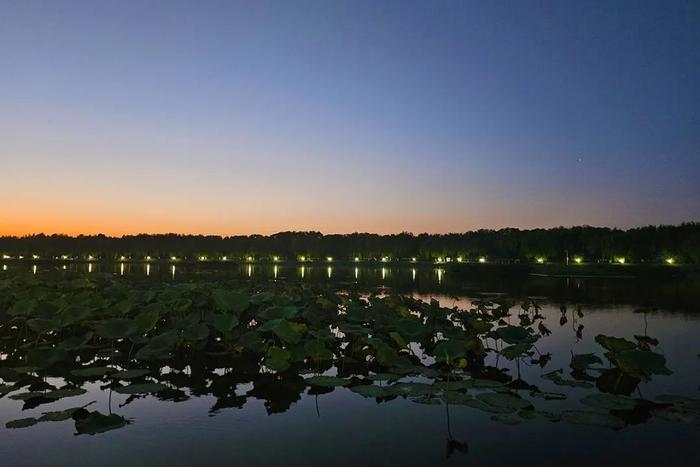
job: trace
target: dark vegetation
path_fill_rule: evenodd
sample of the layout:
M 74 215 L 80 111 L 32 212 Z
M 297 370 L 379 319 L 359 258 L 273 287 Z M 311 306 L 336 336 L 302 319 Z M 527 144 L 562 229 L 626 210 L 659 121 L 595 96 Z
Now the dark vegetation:
M 95 255 L 103 259 L 116 258 L 120 255 L 139 257 L 149 255 L 155 258 L 195 258 L 201 255 L 241 258 L 251 255 L 257 259 L 278 256 L 282 259 L 293 260 L 302 255 L 311 258 L 324 258 L 331 256 L 338 260 L 349 260 L 353 258 L 376 259 L 387 257 L 394 259 L 416 258 L 425 261 L 443 257 L 463 257 L 465 261 L 486 257 L 491 261 L 532 261 L 540 256 L 551 262 L 563 262 L 578 256 L 585 262 L 611 261 L 618 257 L 625 257 L 627 262 L 664 262 L 668 257 L 679 263 L 700 263 L 700 223 L 692 222 L 674 226 L 650 226 L 626 230 L 584 226 L 580 227 L 524 230 L 513 229 L 485 230 L 451 234 L 418 234 L 405 233 L 390 235 L 359 233 L 340 235 L 324 235 L 318 232 L 283 232 L 268 236 L 257 235 L 224 237 L 169 234 L 110 237 L 102 235 L 73 237 L 62 235 L 36 235 L 24 237 L 0 237 L 0 252 L 12 255 L 73 255 L 78 256 Z
M 86 395 L 85 383 L 98 382 L 102 390 L 110 392 L 109 407 L 98 407 L 83 399 L 70 409 L 48 410 L 40 417 L 23 417 L 6 423 L 6 428 L 24 428 L 43 422 L 74 421 L 77 434 L 94 434 L 126 426 L 132 422 L 113 412 L 111 392 L 127 397 L 116 409 L 148 395 L 175 402 L 210 394 L 217 399 L 210 412 L 242 407 L 248 398 L 262 399 L 269 414 L 286 411 L 305 394 L 315 396 L 338 390 L 383 402 L 401 398 L 420 404 L 469 407 L 490 414 L 493 421 L 512 424 L 538 419 L 619 429 L 654 418 L 693 423 L 700 419 L 698 400 L 672 396 L 659 396 L 650 401 L 639 390 L 640 383 L 670 372 L 654 337 L 636 334 L 633 340 L 602 335 L 594 337 L 599 346 L 597 353 L 572 354 L 568 368 L 550 368 L 551 354 L 542 352 L 536 345 L 555 326 L 575 328 L 577 340 L 583 331 L 583 311 L 562 306 L 558 323 L 547 323 L 536 300 L 526 300 L 519 306 L 509 300 L 474 302 L 470 310 L 443 307 L 435 300 L 428 303 L 400 295 L 385 296 L 355 291 L 340 294 L 332 288 L 291 283 L 244 283 L 205 281 L 175 284 L 135 282 L 110 275 L 83 275 L 53 272 L 42 275 L 16 275 L 0 281 L 0 351 L 4 356 L 0 370 L 0 396 L 24 403 L 22 410 L 51 405 L 58 400 Z M 577 410 L 551 411 L 551 402 L 568 398 L 570 388 L 586 389 Z M 542 368 L 541 380 L 525 381 L 521 375 L 521 364 Z M 467 446 L 451 437 L 448 418 L 449 445 L 462 452 Z

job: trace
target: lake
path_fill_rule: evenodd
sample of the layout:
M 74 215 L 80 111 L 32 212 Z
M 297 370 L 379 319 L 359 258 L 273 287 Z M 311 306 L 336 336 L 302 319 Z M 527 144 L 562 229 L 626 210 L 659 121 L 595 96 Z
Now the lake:
M 475 273 L 449 267 L 235 264 L 230 265 L 113 263 L 11 263 L 0 272 L 1 456 L 4 465 L 317 465 L 511 465 L 588 465 L 596 463 L 631 465 L 700 465 L 700 400 L 700 313 L 695 279 L 676 280 L 624 277 L 552 277 L 501 274 L 496 267 Z

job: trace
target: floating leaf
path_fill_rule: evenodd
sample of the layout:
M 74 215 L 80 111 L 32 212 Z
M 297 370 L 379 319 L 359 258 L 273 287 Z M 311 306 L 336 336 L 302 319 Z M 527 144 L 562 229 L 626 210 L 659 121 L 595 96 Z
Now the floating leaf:
M 132 369 L 130 370 L 120 371 L 110 375 L 110 378 L 118 380 L 126 380 L 138 378 L 142 377 L 149 374 L 151 370 L 145 369 Z
M 85 434 L 92 435 L 124 427 L 128 422 L 124 417 L 114 414 L 104 415 L 96 411 L 90 412 L 84 409 L 80 409 L 73 414 L 76 430 L 78 434 Z
M 350 388 L 350 390 L 363 396 L 369 398 L 379 398 L 388 397 L 390 394 L 383 388 L 379 386 L 373 385 L 358 385 Z
M 231 312 L 237 315 L 239 315 L 248 308 L 250 301 L 250 296 L 247 294 L 242 292 L 224 289 L 216 289 L 212 291 L 211 297 L 214 307 L 217 311 L 224 312 Z
M 115 339 L 127 337 L 135 333 L 138 329 L 137 325 L 133 320 L 120 318 L 116 318 L 98 322 L 95 325 L 95 330 L 98 335 L 110 339 Z
M 604 393 L 598 393 L 596 394 L 591 394 L 587 395 L 581 399 L 581 403 L 582 403 L 591 407 L 609 410 L 633 410 L 637 405 L 637 401 L 623 396 Z
M 290 364 L 291 353 L 287 350 L 279 347 L 269 347 L 265 361 L 265 365 L 269 368 L 276 371 L 281 372 L 286 370 L 289 368 Z
M 28 418 L 18 419 L 7 422 L 5 425 L 6 428 L 11 429 L 25 428 L 31 426 L 36 425 L 38 421 L 35 417 L 30 417 Z
M 84 378 L 101 377 L 111 372 L 115 372 L 117 370 L 114 368 L 101 366 L 103 367 L 90 367 L 72 370 L 71 369 L 70 374 L 77 377 Z
M 333 387 L 346 386 L 350 381 L 346 379 L 338 377 L 330 376 L 325 376 L 322 375 L 318 376 L 314 376 L 306 379 L 307 384 L 326 387 Z
M 483 393 L 476 396 L 477 399 L 487 404 L 495 407 L 511 409 L 514 411 L 532 407 L 532 404 L 528 401 L 520 397 L 513 393 L 498 393 L 495 392 L 491 393 Z
M 609 351 L 615 353 L 635 349 L 637 345 L 632 342 L 623 338 L 600 335 L 595 336 L 595 341 Z

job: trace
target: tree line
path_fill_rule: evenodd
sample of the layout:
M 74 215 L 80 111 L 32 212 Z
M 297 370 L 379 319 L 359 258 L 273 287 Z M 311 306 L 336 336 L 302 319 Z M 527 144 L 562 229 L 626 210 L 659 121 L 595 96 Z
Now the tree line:
M 319 232 L 282 232 L 271 235 L 224 236 L 167 234 L 144 234 L 113 237 L 102 235 L 88 235 L 70 236 L 58 234 L 50 235 L 41 234 L 19 237 L 8 236 L 0 237 L 0 253 L 14 257 L 19 255 L 49 257 L 64 255 L 83 258 L 90 254 L 102 259 L 118 258 L 123 255 L 134 258 L 148 255 L 154 258 L 194 258 L 204 255 L 210 258 L 227 256 L 233 259 L 252 256 L 258 259 L 277 257 L 289 260 L 304 256 L 308 258 L 324 258 L 331 256 L 339 260 L 380 258 L 430 260 L 462 257 L 466 262 L 483 256 L 490 261 L 532 261 L 540 257 L 553 262 L 562 262 L 569 258 L 580 257 L 585 262 L 608 261 L 623 257 L 630 262 L 661 262 L 670 257 L 680 263 L 700 263 L 700 222 L 690 222 L 677 225 L 649 226 L 625 230 L 613 228 L 585 226 L 522 230 L 511 228 L 444 234 L 414 234 L 406 232 L 388 235 L 361 233 L 325 235 Z

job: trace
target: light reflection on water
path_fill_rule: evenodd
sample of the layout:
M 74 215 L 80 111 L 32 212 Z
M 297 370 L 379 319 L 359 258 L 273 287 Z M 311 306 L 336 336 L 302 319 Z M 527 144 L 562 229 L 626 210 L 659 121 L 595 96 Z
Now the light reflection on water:
M 452 294 L 505 293 L 511 296 L 540 296 L 577 302 L 624 303 L 638 303 L 645 306 L 666 306 L 688 310 L 700 311 L 697 297 L 700 292 L 700 281 L 693 275 L 683 285 L 674 280 L 660 281 L 656 280 L 639 283 L 632 280 L 609 278 L 520 276 L 514 277 L 479 272 L 468 276 L 460 275 L 458 270 L 447 267 L 414 266 L 338 265 L 306 264 L 302 266 L 278 264 L 229 263 L 223 266 L 208 262 L 177 265 L 165 263 L 140 262 L 130 263 L 122 261 L 114 263 L 91 262 L 81 263 L 47 262 L 30 264 L 31 274 L 37 274 L 57 270 L 97 273 L 110 273 L 127 277 L 150 277 L 181 281 L 189 281 L 201 276 L 258 281 L 273 280 L 304 280 L 310 283 L 322 283 L 355 284 L 359 287 L 376 287 L 383 286 L 407 292 L 415 291 Z M 21 273 L 26 266 L 21 263 L 3 264 L 2 274 Z M 294 275 L 285 273 L 294 270 Z

